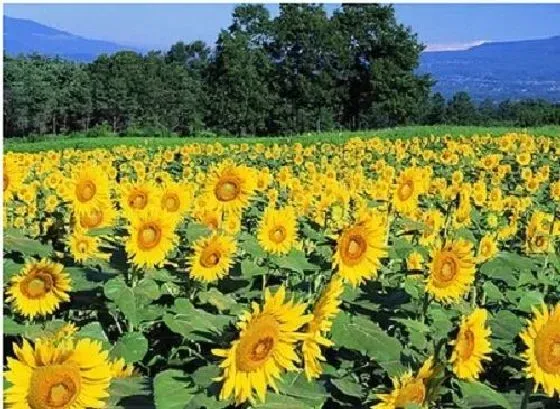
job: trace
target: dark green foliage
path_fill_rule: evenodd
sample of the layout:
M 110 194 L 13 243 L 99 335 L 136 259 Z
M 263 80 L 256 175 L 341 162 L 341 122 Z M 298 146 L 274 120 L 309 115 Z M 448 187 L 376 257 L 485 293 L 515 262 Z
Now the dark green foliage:
M 93 137 L 103 135 L 137 136 L 234 135 L 288 135 L 327 131 L 358 130 L 413 124 L 427 124 L 537 126 L 560 123 L 560 105 L 542 101 L 507 101 L 500 104 L 488 99 L 476 107 L 466 92 L 459 92 L 448 102 L 439 93 L 429 96 L 433 81 L 429 76 L 415 73 L 423 46 L 409 28 L 397 23 L 393 6 L 373 4 L 344 4 L 329 16 L 321 5 L 305 4 L 281 4 L 278 16 L 272 19 L 264 5 L 238 5 L 233 12 L 231 26 L 220 33 L 213 48 L 200 41 L 189 43 L 177 42 L 167 52 L 153 51 L 144 55 L 128 51 L 100 56 L 89 65 L 33 55 L 14 58 L 5 56 L 4 75 L 4 133 L 5 137 L 77 133 Z

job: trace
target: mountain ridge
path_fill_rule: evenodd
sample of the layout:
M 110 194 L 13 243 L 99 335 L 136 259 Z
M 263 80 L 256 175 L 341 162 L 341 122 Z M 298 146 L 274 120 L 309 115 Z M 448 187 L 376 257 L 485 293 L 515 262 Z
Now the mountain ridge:
M 544 39 L 531 39 L 515 41 L 485 42 L 466 49 L 450 51 L 426 51 L 421 54 L 418 73 L 431 73 L 436 81 L 434 92 L 440 92 L 449 99 L 457 91 L 467 91 L 475 101 L 489 98 L 493 100 L 539 98 L 560 102 L 560 34 Z M 38 53 L 43 55 L 90 63 L 102 53 L 110 54 L 125 50 L 144 52 L 148 50 L 103 40 L 93 40 L 26 19 L 4 16 L 4 50 L 9 55 Z

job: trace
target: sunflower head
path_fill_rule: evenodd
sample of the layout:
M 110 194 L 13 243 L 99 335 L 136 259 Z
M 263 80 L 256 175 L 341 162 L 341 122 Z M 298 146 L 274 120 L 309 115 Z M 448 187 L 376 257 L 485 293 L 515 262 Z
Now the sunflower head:
M 60 303 L 70 299 L 68 293 L 71 289 L 69 276 L 63 272 L 63 265 L 51 262 L 44 258 L 43 260 L 26 264 L 21 272 L 12 278 L 10 286 L 7 292 L 7 300 L 12 302 L 15 310 L 29 318 L 32 318 L 39 315 L 43 316 L 52 313 L 59 307 Z
M 527 328 L 519 334 L 527 348 L 522 355 L 526 362 L 525 371 L 528 377 L 533 378 L 535 382 L 535 392 L 541 385 L 546 393 L 550 398 L 556 393 L 560 393 L 560 303 L 549 310 L 546 305 L 542 305 L 541 310 L 533 308 L 534 319 L 528 322 Z
M 387 255 L 385 240 L 385 231 L 384 224 L 380 216 L 372 216 L 372 217 L 361 221 L 343 230 L 338 238 L 336 251 L 333 257 L 333 262 L 334 266 L 338 266 L 338 270 L 341 276 L 355 286 L 362 282 L 364 279 L 375 278 L 380 264 L 379 259 Z
M 224 381 L 220 394 L 220 399 L 227 399 L 233 394 L 236 403 L 240 404 L 248 400 L 254 402 L 253 390 L 264 403 L 267 387 L 270 387 L 277 391 L 275 380 L 279 379 L 282 372 L 286 370 L 291 371 L 296 370 L 295 364 L 300 361 L 295 352 L 295 342 L 304 338 L 303 334 L 297 331 L 305 324 L 310 321 L 313 317 L 303 314 L 307 305 L 285 300 L 285 287 L 281 287 L 273 296 L 267 288 L 265 295 L 265 300 L 262 310 L 258 304 L 253 303 L 252 312 L 246 311 L 237 325 L 240 331 L 239 338 L 232 342 L 230 349 L 216 349 L 212 351 L 216 356 L 224 358 L 220 366 L 224 370 L 219 379 Z
M 206 182 L 206 196 L 211 207 L 223 212 L 234 212 L 238 213 L 246 208 L 256 188 L 256 176 L 254 170 L 244 165 L 236 165 L 229 161 L 225 161 L 211 169 L 210 173 Z
M 453 366 L 453 371 L 458 378 L 470 380 L 477 379 L 482 370 L 482 361 L 490 359 L 488 355 L 491 351 L 491 347 L 489 339 L 491 332 L 486 326 L 488 314 L 486 310 L 477 308 L 467 317 L 463 317 L 456 340 L 453 343 L 454 347 L 451 359 Z
M 237 248 L 235 240 L 231 237 L 214 233 L 212 236 L 199 239 L 194 245 L 194 253 L 189 260 L 190 268 L 190 275 L 197 280 L 209 282 L 217 280 L 227 274 L 232 262 Z
M 125 246 L 127 253 L 135 265 L 142 266 L 153 267 L 164 262 L 167 255 L 174 246 L 177 238 L 174 232 L 175 228 L 175 219 L 166 217 L 157 209 L 151 207 L 144 211 L 131 216 L 129 230 L 129 237 Z
M 295 243 L 297 236 L 297 224 L 295 211 L 293 207 L 286 207 L 282 209 L 276 209 L 268 207 L 265 211 L 263 218 L 260 224 L 257 236 L 260 245 L 267 251 L 274 254 L 285 254 L 289 252 Z
M 64 194 L 71 204 L 77 214 L 82 214 L 87 213 L 93 209 L 102 206 L 109 201 L 109 179 L 98 164 L 86 164 L 75 171 L 69 187 L 63 191 Z
M 6 379 L 12 384 L 5 393 L 5 401 L 13 407 L 38 409 L 104 407 L 104 399 L 109 396 L 108 390 L 111 378 L 111 372 L 107 359 L 108 351 L 102 351 L 100 342 L 87 339 L 76 341 L 70 339 L 56 344 L 48 340 L 38 339 L 32 347 L 25 339 L 22 346 L 14 345 L 15 358 L 8 358 L 8 370 L 5 375 Z
M 467 292 L 474 280 L 475 268 L 472 251 L 472 244 L 466 240 L 460 239 L 456 241 L 449 242 L 444 246 L 432 252 L 432 261 L 430 265 L 430 272 L 426 284 L 426 290 L 438 301 L 442 301 L 446 302 L 457 301 Z

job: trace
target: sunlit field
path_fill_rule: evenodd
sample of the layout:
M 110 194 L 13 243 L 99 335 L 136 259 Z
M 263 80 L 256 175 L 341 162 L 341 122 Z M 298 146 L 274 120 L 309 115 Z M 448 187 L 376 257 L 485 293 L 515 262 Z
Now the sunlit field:
M 39 152 L 4 152 L 4 402 L 15 409 L 102 408 L 214 409 L 236 407 L 303 409 L 308 408 L 559 408 L 560 382 L 560 138 L 533 132 L 503 133 L 496 135 L 477 133 L 450 136 L 354 137 L 346 140 L 269 143 L 196 143 L 183 140 L 172 145 L 116 145 L 84 150 L 51 146 Z

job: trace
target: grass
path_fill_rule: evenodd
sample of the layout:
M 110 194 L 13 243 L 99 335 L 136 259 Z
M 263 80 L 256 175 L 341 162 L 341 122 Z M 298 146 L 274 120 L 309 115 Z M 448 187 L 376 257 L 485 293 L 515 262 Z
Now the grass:
M 4 139 L 4 151 L 25 152 L 37 152 L 51 150 L 59 150 L 67 148 L 83 149 L 106 148 L 122 145 L 147 146 L 170 146 L 194 143 L 257 143 L 270 144 L 297 143 L 308 144 L 317 142 L 342 143 L 353 137 L 366 137 L 400 138 L 423 137 L 432 135 L 441 136 L 445 135 L 458 136 L 462 135 L 487 134 L 496 136 L 511 132 L 526 132 L 531 134 L 555 137 L 560 137 L 560 126 L 551 126 L 528 128 L 502 127 L 456 126 L 407 126 L 368 131 L 352 132 L 334 132 L 315 134 L 298 135 L 287 137 L 171 137 L 165 138 L 105 136 L 97 137 L 71 136 L 44 136 L 40 140 L 31 142 L 23 138 L 14 138 Z

